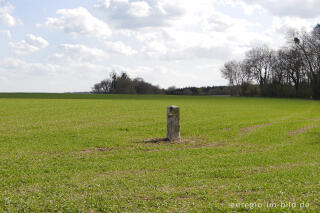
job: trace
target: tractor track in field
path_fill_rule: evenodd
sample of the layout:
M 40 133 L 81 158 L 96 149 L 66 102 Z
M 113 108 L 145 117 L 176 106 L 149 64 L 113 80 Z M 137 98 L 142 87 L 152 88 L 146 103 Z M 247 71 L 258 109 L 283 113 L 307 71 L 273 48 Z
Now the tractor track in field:
M 297 129 L 293 131 L 290 131 L 286 134 L 289 136 L 293 136 L 307 131 L 314 128 L 319 127 L 320 127 L 319 125 L 315 125 L 311 126 L 308 126 L 303 128 Z
M 271 126 L 275 124 L 280 124 L 284 122 L 285 121 L 280 121 L 276 122 L 268 123 L 258 124 L 253 126 L 249 126 L 241 129 L 242 134 L 247 134 L 256 130 L 259 129 L 266 127 Z M 286 134 L 289 136 L 295 135 L 301 133 L 302 133 L 310 129 L 317 127 L 319 127 L 319 125 L 312 125 L 310 126 L 305 127 L 292 131 L 290 131 Z M 296 120 L 293 122 L 300 122 L 311 121 L 315 122 L 320 121 L 320 119 L 318 118 L 312 118 L 310 119 Z
M 241 129 L 242 133 L 247 134 L 257 129 L 258 129 L 269 126 L 273 125 L 275 123 L 263 123 L 265 124 L 260 124 L 252 126 L 246 127 Z

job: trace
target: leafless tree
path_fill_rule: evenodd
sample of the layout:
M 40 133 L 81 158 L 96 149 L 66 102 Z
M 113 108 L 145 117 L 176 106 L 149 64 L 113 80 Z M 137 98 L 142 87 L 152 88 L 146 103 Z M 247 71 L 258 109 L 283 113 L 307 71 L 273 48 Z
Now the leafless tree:
M 265 46 L 253 48 L 247 52 L 243 61 L 239 62 L 232 61 L 225 64 L 221 71 L 224 77 L 229 80 L 230 85 L 234 86 L 241 85 L 259 85 L 259 94 L 269 96 L 278 96 L 295 97 L 293 96 L 306 97 L 311 96 L 318 99 L 320 98 L 320 25 L 317 25 L 311 32 L 301 31 L 296 31 L 292 30 L 288 32 L 287 39 L 287 46 L 275 51 Z

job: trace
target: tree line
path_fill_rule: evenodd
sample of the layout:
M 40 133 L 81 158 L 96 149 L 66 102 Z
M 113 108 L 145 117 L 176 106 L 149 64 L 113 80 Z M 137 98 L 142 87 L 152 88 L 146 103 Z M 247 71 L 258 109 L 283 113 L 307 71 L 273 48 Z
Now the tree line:
M 212 86 L 204 87 L 191 87 L 177 88 L 172 86 L 167 89 L 162 89 L 147 82 L 146 82 L 140 77 L 132 79 L 124 72 L 119 74 L 112 72 L 109 77 L 94 85 L 91 92 L 97 94 L 156 94 L 179 95 L 229 95 L 229 86 L 220 86 L 216 87 Z
M 163 89 L 160 89 L 159 86 L 155 86 L 149 83 L 144 81 L 142 78 L 138 78 L 132 79 L 124 72 L 118 75 L 117 73 L 113 72 L 112 71 L 109 78 L 105 79 L 100 82 L 95 84 L 92 89 L 92 93 L 101 94 L 161 94 L 164 92 Z
M 192 87 L 176 88 L 173 86 L 164 91 L 166 92 L 165 93 L 169 95 L 228 95 L 230 94 L 230 90 L 228 86 L 216 86 L 198 87 Z
M 288 32 L 286 46 L 277 50 L 270 49 L 266 46 L 258 47 L 252 49 L 246 52 L 244 60 L 239 61 L 234 60 L 225 63 L 221 71 L 223 77 L 229 81 L 231 95 L 246 96 L 259 96 L 282 97 L 295 97 L 320 99 L 320 25 L 318 24 L 311 32 L 301 31 L 292 31 Z

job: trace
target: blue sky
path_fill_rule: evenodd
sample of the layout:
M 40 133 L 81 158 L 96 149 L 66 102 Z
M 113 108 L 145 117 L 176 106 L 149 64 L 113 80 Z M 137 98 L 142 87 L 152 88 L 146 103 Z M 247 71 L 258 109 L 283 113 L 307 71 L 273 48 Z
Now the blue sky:
M 147 81 L 164 88 L 174 85 L 179 87 L 188 86 L 199 86 L 224 85 L 228 83 L 221 77 L 220 69 L 226 61 L 234 59 L 241 59 L 249 48 L 261 45 L 267 45 L 275 49 L 285 45 L 285 33 L 291 28 L 309 30 L 320 21 L 320 1 L 312 0 L 284 0 L 280 1 L 268 0 L 108 0 L 0 0 L 0 92 L 50 92 L 89 91 L 93 84 L 107 77 L 111 71 L 121 72 L 125 71 L 132 77 L 142 77 Z

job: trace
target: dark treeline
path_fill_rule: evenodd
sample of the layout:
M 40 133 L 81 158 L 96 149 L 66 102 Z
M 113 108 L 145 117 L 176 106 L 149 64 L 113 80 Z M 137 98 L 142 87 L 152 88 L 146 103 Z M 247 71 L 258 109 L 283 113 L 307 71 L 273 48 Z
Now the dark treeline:
M 250 96 L 290 97 L 311 98 L 320 99 L 320 25 L 318 24 L 311 32 L 299 31 L 288 33 L 287 46 L 278 50 L 273 50 L 267 47 L 259 47 L 251 49 L 247 52 L 244 60 L 240 61 L 228 61 L 221 70 L 223 76 L 229 81 L 231 95 Z
M 209 87 L 190 87 L 180 88 L 170 87 L 164 92 L 169 95 L 230 95 L 230 90 L 228 86 L 211 86 L 213 87 L 207 86 Z
M 142 78 L 138 78 L 132 79 L 124 72 L 119 75 L 114 72 L 112 72 L 109 78 L 105 79 L 100 82 L 95 84 L 92 89 L 92 93 L 101 94 L 157 94 L 180 95 L 229 95 L 230 91 L 228 86 L 208 87 L 194 87 L 176 88 L 173 86 L 166 89 L 160 89 L 159 86 L 155 86 L 149 83 L 145 82 Z
M 107 79 L 101 81 L 100 83 L 96 83 L 92 89 L 92 93 L 103 94 L 161 94 L 165 92 L 157 86 L 155 86 L 149 83 L 145 82 L 142 78 L 138 78 L 132 79 L 124 72 L 119 75 L 118 75 L 114 72 L 112 72 L 109 79 L 108 77 Z

